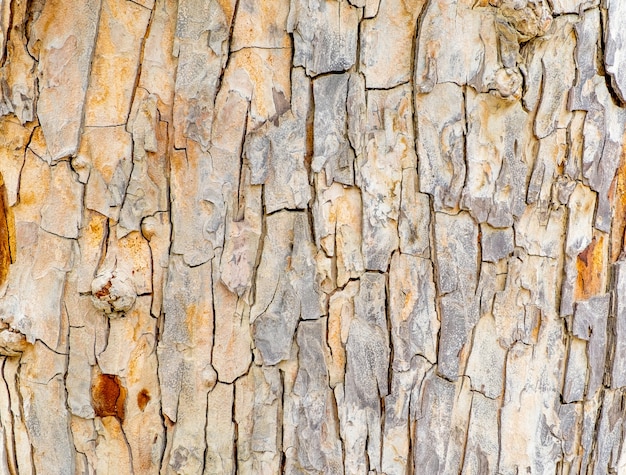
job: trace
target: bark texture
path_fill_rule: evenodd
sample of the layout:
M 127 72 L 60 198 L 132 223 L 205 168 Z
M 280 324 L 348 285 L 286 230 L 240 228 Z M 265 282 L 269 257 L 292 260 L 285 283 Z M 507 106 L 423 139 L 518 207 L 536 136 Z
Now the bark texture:
M 626 1 L 615 0 L 0 0 L 0 474 L 473 474 L 477 475 L 626 473 L 626 253 Z

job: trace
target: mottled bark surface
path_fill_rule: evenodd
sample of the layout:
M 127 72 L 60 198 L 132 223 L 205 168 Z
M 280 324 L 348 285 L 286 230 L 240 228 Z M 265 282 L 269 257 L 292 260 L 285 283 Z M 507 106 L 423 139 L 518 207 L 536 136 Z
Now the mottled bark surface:
M 0 474 L 479 474 L 626 474 L 626 253 L 626 1 L 613 0 L 0 0 Z

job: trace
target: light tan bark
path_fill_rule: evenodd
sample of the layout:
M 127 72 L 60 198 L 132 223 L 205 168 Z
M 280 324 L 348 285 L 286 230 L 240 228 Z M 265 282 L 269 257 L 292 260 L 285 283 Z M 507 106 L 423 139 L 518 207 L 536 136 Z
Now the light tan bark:
M 613 0 L 0 0 L 0 474 L 477 474 L 626 474 L 626 263 L 623 250 L 626 213 L 626 2 Z

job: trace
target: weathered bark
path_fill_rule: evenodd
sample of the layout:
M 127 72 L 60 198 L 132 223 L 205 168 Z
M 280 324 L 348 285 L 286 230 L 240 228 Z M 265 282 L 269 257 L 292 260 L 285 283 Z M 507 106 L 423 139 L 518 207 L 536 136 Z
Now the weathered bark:
M 626 1 L 613 0 L 0 0 L 0 474 L 316 474 L 626 474 L 626 253 Z

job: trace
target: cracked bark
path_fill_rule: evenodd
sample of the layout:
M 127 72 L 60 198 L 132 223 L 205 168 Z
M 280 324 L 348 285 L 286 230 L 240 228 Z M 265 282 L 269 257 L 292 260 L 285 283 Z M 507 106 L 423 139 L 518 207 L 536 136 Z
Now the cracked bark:
M 0 0 L 0 474 L 439 474 L 626 474 L 626 273 L 626 12 L 621 0 L 213 0 Z

